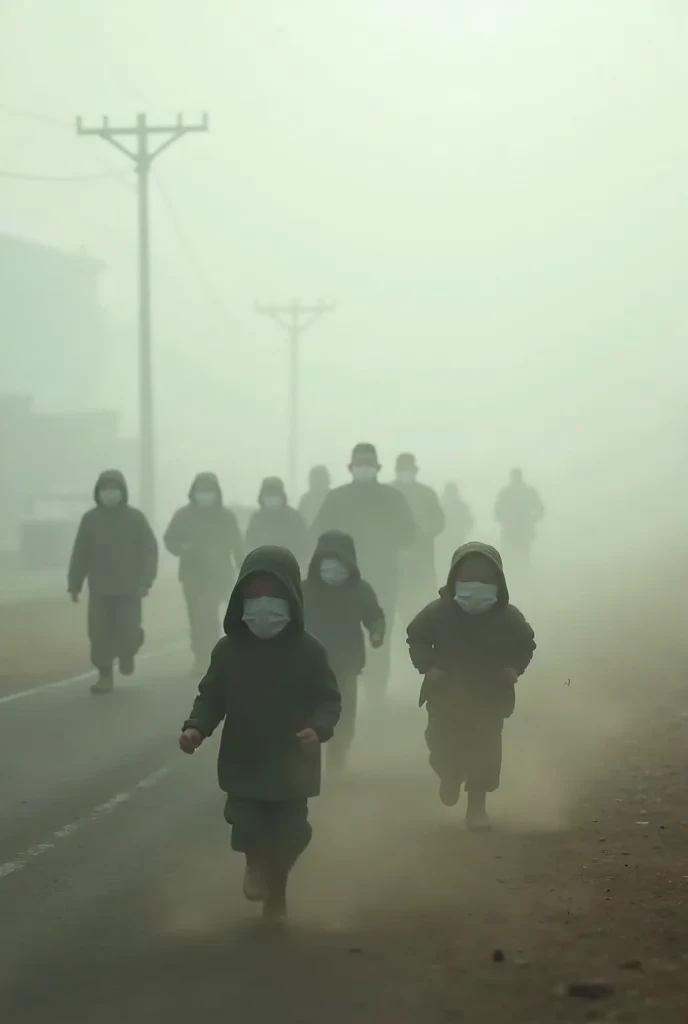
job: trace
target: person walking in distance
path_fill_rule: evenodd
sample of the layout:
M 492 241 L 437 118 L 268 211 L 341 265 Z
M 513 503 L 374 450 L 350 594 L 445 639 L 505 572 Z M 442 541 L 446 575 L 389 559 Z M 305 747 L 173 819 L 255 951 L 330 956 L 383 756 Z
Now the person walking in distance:
M 244 896 L 250 901 L 263 903 L 263 915 L 274 922 L 286 917 L 287 883 L 290 871 L 310 842 L 312 830 L 308 820 L 308 799 L 319 795 L 321 780 L 321 744 L 331 739 L 340 714 L 341 698 L 324 647 L 305 630 L 299 567 L 292 553 L 282 548 L 264 547 L 248 553 L 231 596 L 224 621 L 225 635 L 217 644 L 178 743 L 184 753 L 193 754 L 224 720 L 218 760 L 218 778 L 226 797 L 225 818 L 232 828 L 232 848 L 245 856 Z
M 396 612 L 398 592 L 399 557 L 402 550 L 414 545 L 417 530 L 407 500 L 392 486 L 379 482 L 380 466 L 375 446 L 369 443 L 358 443 L 353 450 L 349 468 L 352 476 L 352 481 L 329 492 L 314 522 L 312 532 L 314 540 L 333 529 L 349 534 L 353 539 L 362 576 L 372 585 L 384 612 L 387 624 L 387 642 L 378 650 L 371 653 L 364 678 L 370 698 L 378 707 L 384 699 L 390 677 L 390 631 Z
M 325 465 L 316 465 L 311 469 L 309 477 L 309 489 L 302 497 L 299 504 L 298 510 L 308 527 L 311 527 L 325 499 L 331 488 L 331 481 L 329 471 Z
M 418 466 L 415 456 L 410 453 L 402 453 L 397 457 L 395 478 L 393 485 L 405 498 L 411 510 L 417 530 L 415 544 L 401 552 L 400 565 L 399 610 L 405 626 L 416 610 L 420 601 L 429 600 L 437 591 L 437 583 L 435 561 L 435 541 L 445 529 L 445 515 L 435 490 L 418 480 Z
M 507 563 L 516 566 L 522 566 L 528 562 L 535 537 L 537 524 L 542 520 L 545 510 L 541 498 L 536 489 L 526 483 L 521 469 L 516 468 L 511 471 L 510 482 L 499 494 L 495 506 L 495 518 L 501 527 L 502 535 L 502 551 Z
M 114 684 L 114 662 L 118 661 L 121 674 L 128 677 L 135 671 L 135 657 L 143 644 L 142 599 L 147 596 L 157 576 L 158 562 L 158 545 L 154 534 L 144 514 L 129 505 L 127 484 L 123 474 L 116 470 L 107 470 L 98 477 L 94 493 L 95 507 L 83 516 L 75 540 L 68 572 L 68 592 L 76 604 L 86 581 L 89 589 L 88 614 L 88 632 L 91 648 L 91 660 L 99 674 L 98 680 L 90 689 L 96 695 L 112 693 Z
M 263 479 L 258 500 L 258 508 L 251 516 L 246 533 L 246 547 L 248 551 L 264 546 L 279 546 L 289 549 L 303 568 L 307 564 L 309 541 L 308 527 L 297 510 L 290 506 L 282 480 L 276 476 Z
M 164 536 L 164 542 L 168 551 L 179 560 L 179 577 L 187 609 L 192 653 L 194 658 L 196 673 L 204 673 L 208 666 L 211 652 L 221 634 L 220 606 L 226 603 L 244 556 L 243 543 L 236 515 L 224 505 L 222 491 L 218 478 L 214 473 L 204 472 L 196 475 L 189 492 L 188 503 L 174 514 Z

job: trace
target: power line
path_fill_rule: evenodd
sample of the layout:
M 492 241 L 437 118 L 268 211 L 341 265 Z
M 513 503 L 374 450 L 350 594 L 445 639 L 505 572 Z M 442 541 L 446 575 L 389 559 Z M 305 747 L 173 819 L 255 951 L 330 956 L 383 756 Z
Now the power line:
M 290 485 L 294 494 L 299 484 L 299 453 L 300 429 L 299 425 L 300 401 L 300 345 L 302 333 L 327 313 L 334 311 L 335 306 L 334 302 L 305 305 L 294 299 L 289 305 L 283 306 L 272 304 L 257 303 L 255 309 L 256 313 L 270 317 L 287 332 L 289 340 L 289 401 L 288 452 Z
M 153 161 L 171 146 L 189 133 L 208 132 L 208 114 L 204 115 L 200 122 L 186 123 L 180 113 L 173 124 L 150 124 L 145 114 L 139 113 L 134 124 L 115 126 L 105 116 L 98 127 L 85 127 L 81 118 L 77 117 L 77 135 L 83 137 L 96 137 L 107 142 L 128 157 L 135 166 L 138 182 L 138 228 L 139 284 L 139 367 L 140 371 L 139 424 L 141 497 L 143 508 L 152 520 L 156 519 L 154 505 L 156 496 L 152 342 L 150 266 L 149 181 Z M 132 138 L 134 148 L 129 148 L 123 140 Z M 163 140 L 153 147 L 151 141 L 161 136 Z
M 219 315 L 221 320 L 233 331 L 237 328 L 228 313 L 213 284 L 197 258 L 189 236 L 177 213 L 167 188 L 161 179 L 159 174 L 153 173 L 153 177 L 161 199 L 180 248 L 189 266 L 210 303 Z

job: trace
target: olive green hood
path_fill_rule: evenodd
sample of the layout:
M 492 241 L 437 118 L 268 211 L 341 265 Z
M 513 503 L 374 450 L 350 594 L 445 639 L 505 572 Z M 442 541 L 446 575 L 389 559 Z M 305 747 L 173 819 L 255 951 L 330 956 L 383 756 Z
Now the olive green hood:
M 455 551 L 452 557 L 446 584 L 440 591 L 440 596 L 453 598 L 455 577 L 460 563 L 470 556 L 481 555 L 490 561 L 497 571 L 499 576 L 499 596 L 498 603 L 503 606 L 509 605 L 509 592 L 504 570 L 502 558 L 499 552 L 494 546 L 475 541 L 464 544 Z
M 243 603 L 242 592 L 244 583 L 250 576 L 268 574 L 274 577 L 285 591 L 285 596 L 289 603 L 291 612 L 290 632 L 304 632 L 304 608 L 299 565 L 292 553 L 286 548 L 274 546 L 262 546 L 249 553 L 242 564 L 237 581 L 231 595 L 224 621 L 224 632 L 229 635 L 241 626 L 243 618 Z
M 98 505 L 100 504 L 99 493 L 102 488 L 109 486 L 115 487 L 121 490 L 123 495 L 123 499 L 122 504 L 127 504 L 129 499 L 128 487 L 124 474 L 120 471 L 116 469 L 111 469 L 101 472 L 96 482 L 94 489 L 94 500 Z

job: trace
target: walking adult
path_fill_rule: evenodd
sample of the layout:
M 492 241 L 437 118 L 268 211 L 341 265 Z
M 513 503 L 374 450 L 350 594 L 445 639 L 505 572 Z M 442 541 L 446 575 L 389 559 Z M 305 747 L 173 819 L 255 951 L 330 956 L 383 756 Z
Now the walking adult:
M 495 518 L 502 530 L 501 548 L 505 562 L 527 564 L 535 537 L 537 524 L 542 520 L 545 511 L 543 503 L 537 490 L 525 481 L 523 471 L 519 468 L 515 468 L 511 471 L 509 484 L 501 490 L 497 498 L 495 509 Z
M 418 480 L 419 468 L 414 454 L 406 452 L 399 455 L 396 461 L 396 473 L 393 485 L 406 499 L 414 519 L 416 528 L 416 538 L 414 544 L 402 552 L 400 562 L 399 610 L 405 628 L 418 611 L 419 607 L 436 597 L 437 583 L 435 560 L 435 540 L 445 530 L 445 515 L 437 495 L 433 488 Z
M 330 491 L 315 519 L 312 530 L 314 540 L 329 530 L 341 530 L 353 538 L 362 574 L 373 586 L 389 625 L 393 623 L 397 607 L 400 553 L 415 543 L 416 529 L 411 511 L 405 497 L 392 486 L 378 481 L 381 468 L 375 446 L 370 443 L 359 443 L 354 447 L 349 465 L 352 481 Z M 379 703 L 383 700 L 388 686 L 390 671 L 390 646 L 388 642 L 377 651 L 371 652 L 365 678 L 371 698 Z
M 194 658 L 196 673 L 204 673 L 208 668 L 211 651 L 221 636 L 220 609 L 228 600 L 244 555 L 243 541 L 236 516 L 224 503 L 222 490 L 218 478 L 213 472 L 198 473 L 191 486 L 187 504 L 175 512 L 164 536 L 164 542 L 168 551 L 179 560 L 179 577 L 187 609 L 191 647 Z

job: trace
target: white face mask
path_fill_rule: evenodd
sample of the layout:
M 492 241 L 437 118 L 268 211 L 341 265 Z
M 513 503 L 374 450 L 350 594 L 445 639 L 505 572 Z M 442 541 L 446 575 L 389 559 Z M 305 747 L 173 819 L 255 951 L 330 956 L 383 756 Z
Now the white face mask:
M 378 471 L 377 467 L 366 464 L 361 464 L 357 465 L 353 465 L 351 470 L 354 480 L 361 482 L 372 482 L 377 479 Z
M 350 574 L 348 567 L 337 559 L 333 558 L 323 558 L 320 565 L 320 576 L 322 581 L 327 584 L 333 586 L 340 586 L 348 581 Z
M 99 501 L 101 505 L 107 508 L 112 508 L 118 506 L 123 501 L 123 495 L 121 489 L 107 487 L 99 490 L 98 495 Z
M 456 584 L 454 600 L 465 613 L 472 615 L 480 615 L 490 610 L 496 605 L 498 598 L 498 586 L 493 584 L 486 584 L 478 582 L 464 582 Z
M 194 501 L 200 508 L 208 508 L 214 505 L 217 501 L 218 497 L 216 492 L 207 492 L 199 491 L 194 493 Z
M 401 470 L 397 472 L 397 481 L 402 484 L 410 484 L 415 482 L 416 476 L 415 472 L 411 470 Z
M 263 507 L 269 510 L 277 510 L 283 508 L 285 505 L 285 499 L 280 495 L 268 495 L 263 498 Z
M 260 597 L 244 599 L 243 620 L 251 632 L 260 639 L 271 639 L 281 633 L 289 623 L 291 619 L 289 604 L 287 600 L 273 597 Z

